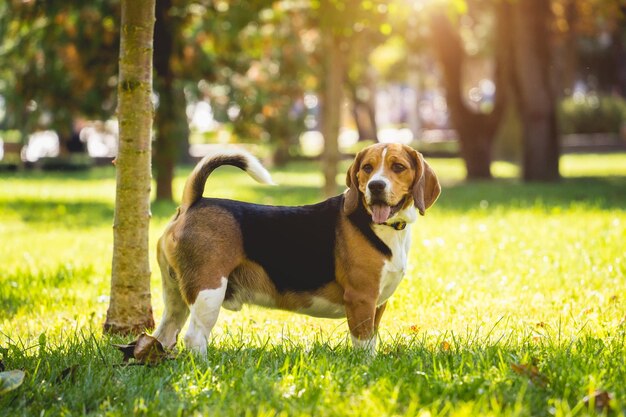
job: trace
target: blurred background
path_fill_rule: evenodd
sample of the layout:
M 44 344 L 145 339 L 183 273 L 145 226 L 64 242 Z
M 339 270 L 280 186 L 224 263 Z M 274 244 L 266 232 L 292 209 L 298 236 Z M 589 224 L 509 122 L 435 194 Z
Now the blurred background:
M 503 160 L 519 164 L 519 176 L 526 181 L 558 180 L 560 154 L 578 152 L 613 152 L 626 150 L 626 6 L 622 0 L 357 0 L 225 1 L 157 0 L 154 52 L 154 97 L 155 114 L 153 160 L 157 200 L 171 200 L 175 166 L 194 162 L 213 146 L 236 143 L 245 145 L 267 162 L 279 166 L 292 160 L 318 159 L 326 180 L 325 194 L 337 193 L 337 164 L 370 143 L 394 141 L 412 145 L 427 156 L 462 157 L 468 179 L 490 179 L 492 161 Z M 83 169 L 111 162 L 115 156 L 117 135 L 116 104 L 120 9 L 118 0 L 67 1 L 6 0 L 0 4 L 0 169 Z

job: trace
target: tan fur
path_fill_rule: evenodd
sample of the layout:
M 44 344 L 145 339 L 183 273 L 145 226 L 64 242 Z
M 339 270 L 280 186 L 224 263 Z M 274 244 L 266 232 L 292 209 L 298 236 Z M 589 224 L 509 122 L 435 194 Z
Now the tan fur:
M 217 207 L 208 207 L 186 212 L 173 221 L 166 231 L 165 237 L 166 241 L 164 246 L 167 258 L 175 272 L 180 284 L 182 294 L 188 304 L 193 304 L 199 291 L 206 289 L 213 289 L 220 286 L 222 277 L 227 277 L 243 260 L 243 244 L 238 224 L 231 214 Z
M 345 214 L 349 214 L 355 211 L 358 206 L 359 200 L 359 187 L 357 175 L 361 164 L 362 158 L 366 152 L 362 151 L 356 155 L 355 159 L 349 168 L 346 177 L 346 185 L 348 189 L 345 194 L 344 201 L 344 210 Z
M 342 288 L 336 283 L 332 282 L 317 290 L 309 292 L 289 292 L 279 293 L 270 279 L 262 267 L 256 263 L 246 259 L 233 271 L 229 277 L 229 281 L 234 287 L 245 288 L 248 294 L 256 293 L 266 295 L 273 303 L 275 308 L 283 310 L 294 311 L 301 309 L 305 309 L 311 306 L 315 297 L 319 297 L 335 304 L 342 304 L 343 294 Z M 244 293 L 244 301 L 251 302 L 253 299 L 245 299 Z
M 400 203 L 406 196 L 411 195 L 412 199 L 405 202 L 402 207 L 405 208 L 412 202 L 419 211 L 420 215 L 425 215 L 425 210 L 434 204 L 441 190 L 438 180 L 434 172 L 419 152 L 405 145 L 399 144 L 376 144 L 361 151 L 356 157 L 348 171 L 346 179 L 348 190 L 345 195 L 344 211 L 348 214 L 352 213 L 357 207 L 359 197 L 364 197 L 368 181 L 373 174 L 378 172 L 382 165 L 383 175 L 391 181 L 390 199 L 389 204 L 393 206 Z M 394 163 L 403 164 L 407 169 L 399 173 L 394 172 L 392 168 Z M 362 167 L 367 164 L 372 165 L 373 169 L 371 173 L 363 172 Z M 385 159 L 383 161 L 383 153 L 386 149 Z
M 412 192 L 416 207 L 417 207 L 421 215 L 424 215 L 426 209 L 430 208 L 434 204 L 441 192 L 441 186 L 434 171 L 426 161 L 423 161 L 424 169 L 424 173 L 419 177 L 414 186 Z
M 374 321 L 379 291 L 380 272 L 384 264 L 385 257 L 372 246 L 361 233 L 350 222 L 345 215 L 340 219 L 336 248 L 336 275 L 338 283 L 344 290 L 343 299 L 346 309 L 346 314 L 351 334 L 358 339 L 363 340 L 370 339 L 374 333 Z

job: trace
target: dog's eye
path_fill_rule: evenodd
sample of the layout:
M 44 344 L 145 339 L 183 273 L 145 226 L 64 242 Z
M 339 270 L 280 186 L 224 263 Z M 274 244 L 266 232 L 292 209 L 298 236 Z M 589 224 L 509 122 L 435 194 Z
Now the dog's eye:
M 371 164 L 365 164 L 361 169 L 366 173 L 368 174 L 372 172 L 373 170 L 373 168 Z
M 407 168 L 403 165 L 398 163 L 394 163 L 392 166 L 392 170 L 397 173 L 403 172 Z

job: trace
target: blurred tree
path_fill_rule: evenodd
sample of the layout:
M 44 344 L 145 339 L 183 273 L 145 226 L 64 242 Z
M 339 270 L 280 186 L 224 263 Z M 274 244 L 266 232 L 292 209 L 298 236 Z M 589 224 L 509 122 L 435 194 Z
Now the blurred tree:
M 357 129 L 359 141 L 369 140 L 378 141 L 375 102 L 376 98 L 378 73 L 372 64 L 372 54 L 378 46 L 391 36 L 393 28 L 388 21 L 393 14 L 393 9 L 390 13 L 389 8 L 395 9 L 396 5 L 385 5 L 373 2 L 361 2 L 358 6 L 367 13 L 357 17 L 353 23 L 352 30 L 347 41 L 350 46 L 346 52 L 346 69 L 347 73 L 344 80 L 347 96 L 351 105 L 351 112 Z
M 117 24 L 119 13 L 119 0 L 78 1 L 71 4 L 60 1 L 27 1 L 9 0 L 0 5 L 0 92 L 6 103 L 6 116 L 3 123 L 5 128 L 17 129 L 26 134 L 38 129 L 51 128 L 59 134 L 62 153 L 66 153 L 73 131 L 73 122 L 78 118 L 108 118 L 115 111 L 115 92 L 118 49 Z
M 355 76 L 354 72 L 350 71 L 346 79 L 346 84 L 348 96 L 352 104 L 352 115 L 357 129 L 359 142 L 369 140 L 376 142 L 378 141 L 375 102 L 377 85 L 374 72 L 368 64 L 365 68 L 360 68 L 356 71 L 364 71 Z
M 118 155 L 116 159 L 116 195 L 111 286 L 111 296 L 104 329 L 108 333 L 138 333 L 154 327 L 151 304 L 150 287 L 149 238 L 151 171 L 151 148 L 153 115 L 152 92 L 152 75 L 153 41 L 155 14 L 155 0 L 121 0 L 122 15 L 121 20 L 118 96 L 118 114 L 120 129 Z
M 314 76 L 309 67 L 309 59 L 300 35 L 307 33 L 306 20 L 302 9 L 283 9 L 275 7 L 271 14 L 266 13 L 267 17 L 262 22 L 260 29 L 264 43 L 262 58 L 255 63 L 259 65 L 261 86 L 258 97 L 262 108 L 262 123 L 268 138 L 274 145 L 274 153 L 273 160 L 276 165 L 284 165 L 290 158 L 292 145 L 297 145 L 299 134 L 305 129 L 304 124 L 306 113 L 304 98 L 306 91 L 314 88 Z M 256 68 L 251 68 L 253 74 Z
M 363 41 L 364 50 L 348 47 L 370 25 L 378 32 L 383 11 L 384 1 L 322 1 L 300 2 L 295 1 L 255 2 L 236 1 L 225 4 L 218 2 L 209 11 L 213 17 L 198 26 L 210 34 L 210 48 L 216 57 L 216 71 L 213 79 L 205 76 L 207 83 L 200 87 L 200 96 L 210 100 L 218 120 L 233 123 L 233 133 L 238 137 L 275 142 L 274 162 L 283 162 L 291 144 L 303 129 L 304 116 L 303 97 L 307 91 L 317 91 L 321 110 L 320 124 L 326 142 L 322 159 L 326 182 L 325 194 L 334 195 L 337 191 L 336 182 L 337 166 L 340 156 L 337 142 L 344 92 L 344 83 L 353 61 L 364 67 L 372 46 Z M 352 84 L 357 90 L 362 84 L 359 71 L 353 71 L 354 76 Z
M 337 194 L 337 185 L 336 178 L 338 173 L 337 166 L 340 159 L 338 137 L 341 124 L 342 106 L 344 96 L 343 85 L 346 68 L 345 56 L 347 45 L 345 31 L 351 28 L 353 15 L 348 14 L 346 10 L 353 12 L 353 8 L 343 2 L 330 0 L 320 0 L 318 7 L 318 22 L 321 40 L 321 87 L 320 91 L 322 111 L 321 116 L 321 131 L 324 138 L 324 146 L 322 157 L 324 176 L 324 194 L 327 198 Z
M 154 52 L 155 90 L 158 95 L 158 102 L 155 117 L 156 138 L 154 160 L 156 179 L 156 200 L 169 201 L 173 200 L 172 191 L 172 184 L 176 162 L 189 162 L 189 125 L 186 113 L 186 100 L 182 86 L 184 78 L 176 69 L 174 65 L 174 57 L 180 53 L 184 40 L 182 31 L 184 21 L 179 11 L 185 6 L 178 4 L 184 2 L 173 0 L 158 0 L 156 4 L 156 17 L 154 35 Z
M 0 70 L 5 77 L 0 92 L 6 99 L 8 116 L 4 127 L 19 129 L 25 134 L 41 128 L 51 128 L 59 134 L 62 152 L 66 152 L 68 144 L 73 134 L 73 121 L 79 118 L 107 119 L 113 116 L 115 111 L 119 38 L 119 0 L 107 0 L 68 2 L 58 1 L 11 1 L 11 13 L 0 13 L 0 31 L 3 40 L 0 54 L 5 64 Z M 156 122 L 157 140 L 155 158 L 157 185 L 157 199 L 171 200 L 171 185 L 175 161 L 185 160 L 188 153 L 188 125 L 185 112 L 186 104 L 178 80 L 183 78 L 170 67 L 174 54 L 179 53 L 182 41 L 181 19 L 170 0 L 158 1 L 157 27 L 155 33 L 155 65 L 156 77 L 155 88 L 159 97 Z
M 551 30 L 554 35 L 555 60 L 554 65 L 557 92 L 559 96 L 572 94 L 576 83 L 582 83 L 588 88 L 596 91 L 626 95 L 626 49 L 624 45 L 625 29 L 622 23 L 626 12 L 626 4 L 620 0 L 551 0 L 551 9 L 554 15 Z
M 7 113 L 3 127 L 23 130 L 25 135 L 39 128 L 49 128 L 58 132 L 63 152 L 72 135 L 73 120 L 81 117 L 101 119 L 109 119 L 115 113 L 115 93 L 119 30 L 119 0 L 80 1 L 71 3 L 57 1 L 12 1 L 0 4 L 0 63 L 0 73 L 4 82 L 0 83 L 0 94 L 6 99 Z M 155 165 L 157 189 L 156 197 L 160 200 L 172 200 L 171 185 L 175 163 L 188 159 L 188 126 L 184 88 L 209 74 L 210 79 L 214 71 L 215 51 L 198 42 L 194 35 L 192 26 L 206 9 L 201 3 L 184 0 L 164 0 L 157 3 L 157 18 L 155 34 L 155 90 L 157 94 Z
M 302 104 L 304 91 L 311 82 L 302 37 L 306 8 L 292 2 L 276 2 L 267 0 L 255 2 L 243 1 L 215 2 L 202 6 L 196 3 L 194 9 L 203 8 L 203 13 L 199 15 L 187 26 L 187 38 L 194 39 L 200 48 L 192 52 L 192 44 L 187 45 L 185 56 L 212 56 L 212 67 L 204 67 L 200 83 L 188 86 L 188 90 L 195 100 L 205 100 L 211 103 L 215 119 L 232 127 L 233 140 L 267 143 L 274 147 L 274 163 L 283 164 L 289 156 L 289 148 L 303 129 L 304 113 Z
M 510 29 L 512 42 L 511 49 L 512 53 L 511 68 L 516 102 L 523 128 L 523 150 L 522 173 L 523 179 L 527 181 L 551 181 L 559 178 L 559 158 L 560 154 L 557 124 L 557 107 L 551 80 L 550 28 L 552 16 L 549 3 L 544 0 L 525 0 L 503 5 L 511 8 L 512 23 Z
M 431 19 L 432 41 L 437 56 L 442 66 L 446 93 L 446 99 L 452 123 L 458 134 L 461 155 L 466 165 L 467 179 L 482 179 L 491 178 L 492 149 L 495 136 L 505 110 L 509 61 L 508 53 L 510 46 L 508 32 L 510 25 L 510 17 L 501 3 L 495 6 L 496 22 L 494 55 L 495 67 L 494 81 L 495 87 L 495 94 L 493 108 L 487 113 L 470 107 L 467 102 L 467 94 L 463 84 L 463 76 L 465 51 L 458 27 L 454 27 L 447 13 L 441 12 L 436 13 Z
M 559 179 L 559 150 L 557 126 L 557 110 L 550 70 L 552 65 L 550 50 L 552 15 L 549 2 L 543 0 L 505 1 L 483 0 L 467 0 L 466 2 L 452 1 L 447 4 L 447 12 L 461 5 L 461 9 L 465 9 L 465 5 L 484 8 L 495 14 L 497 27 L 495 31 L 496 95 L 493 112 L 489 115 L 469 112 L 462 97 L 466 94 L 461 88 L 462 73 L 461 66 L 463 52 L 461 38 L 441 12 L 432 21 L 433 44 L 437 46 L 439 58 L 443 65 L 447 99 L 453 123 L 460 137 L 461 153 L 466 162 L 469 177 L 490 177 L 488 168 L 491 157 L 491 145 L 498 121 L 503 113 L 504 94 L 510 91 L 518 112 L 522 128 L 523 157 L 522 166 L 523 178 L 530 181 Z
M 371 36 L 363 29 L 371 27 L 387 36 L 391 31 L 391 26 L 383 21 L 389 10 L 389 5 L 385 1 L 359 0 L 344 1 L 332 0 L 312 1 L 312 11 L 315 12 L 314 23 L 319 31 L 320 41 L 319 46 L 320 92 L 322 111 L 321 117 L 322 133 L 324 137 L 324 147 L 322 158 L 325 182 L 323 193 L 327 196 L 335 195 L 337 191 L 336 177 L 338 173 L 337 166 L 340 159 L 338 139 L 344 98 L 343 85 L 356 86 L 356 80 L 346 84 L 346 78 L 356 73 L 361 79 L 358 84 L 367 89 L 367 83 L 362 82 L 366 71 L 350 71 L 351 65 L 362 66 L 375 46 L 375 41 L 360 50 L 352 45 L 366 45 L 357 41 L 363 36 Z M 349 60 L 352 52 L 353 61 Z

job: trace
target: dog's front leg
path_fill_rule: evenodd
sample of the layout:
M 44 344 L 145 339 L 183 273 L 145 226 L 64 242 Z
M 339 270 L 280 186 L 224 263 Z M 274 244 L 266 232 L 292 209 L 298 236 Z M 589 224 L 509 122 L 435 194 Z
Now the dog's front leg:
M 385 302 L 376 308 L 376 313 L 374 323 L 374 329 L 375 333 L 378 333 L 378 331 L 381 319 L 384 312 L 386 308 L 387 302 Z
M 347 288 L 344 293 L 344 300 L 349 327 L 353 344 L 356 349 L 361 349 L 372 356 L 376 354 L 376 336 L 375 329 L 376 305 L 376 297 L 361 290 L 357 290 L 352 288 Z

